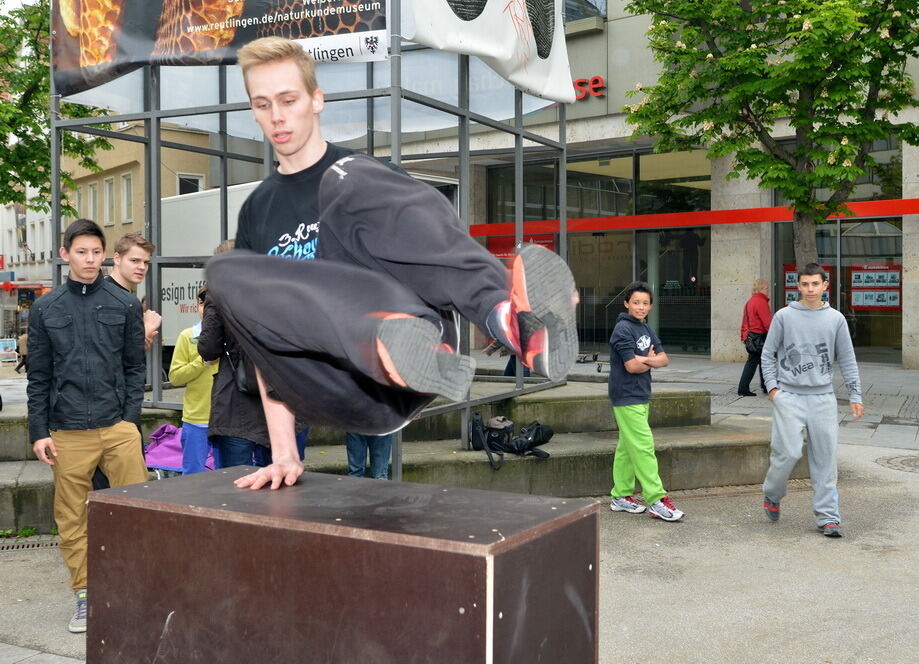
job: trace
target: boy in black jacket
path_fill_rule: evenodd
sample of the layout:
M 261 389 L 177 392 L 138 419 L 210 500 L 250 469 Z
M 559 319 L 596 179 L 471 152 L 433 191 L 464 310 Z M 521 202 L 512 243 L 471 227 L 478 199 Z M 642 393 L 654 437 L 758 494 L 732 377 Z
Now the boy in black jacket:
M 651 392 L 651 369 L 668 366 L 669 361 L 659 339 L 645 321 L 652 305 L 653 298 L 649 285 L 643 282 L 634 282 L 625 289 L 625 307 L 628 313 L 621 313 L 610 339 L 611 352 L 610 363 L 609 394 L 619 432 L 619 439 L 614 456 L 611 510 L 638 514 L 648 509 L 650 516 L 667 521 L 679 521 L 685 514 L 676 508 L 666 493 L 659 475 L 653 436 L 648 423 L 649 407 Z M 632 496 L 636 479 L 641 483 L 643 497 L 648 507 L 640 503 Z
M 54 513 L 61 541 L 60 546 L 77 599 L 77 609 L 67 628 L 72 632 L 86 632 L 87 582 L 87 547 L 86 502 L 94 470 L 99 466 L 115 487 L 148 480 L 138 427 L 145 380 L 144 329 L 138 299 L 103 278 L 100 268 L 105 257 L 105 240 L 102 230 L 93 221 L 79 219 L 67 227 L 59 256 L 71 266 L 67 281 L 38 300 L 32 308 L 29 324 L 30 360 L 27 389 L 30 439 L 37 459 L 52 466 L 55 492 Z

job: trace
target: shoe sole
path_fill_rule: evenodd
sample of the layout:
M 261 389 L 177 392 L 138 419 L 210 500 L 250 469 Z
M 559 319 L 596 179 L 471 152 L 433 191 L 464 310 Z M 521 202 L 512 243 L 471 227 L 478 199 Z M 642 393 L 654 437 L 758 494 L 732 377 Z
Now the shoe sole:
M 436 394 L 453 401 L 462 401 L 468 393 L 474 374 L 475 362 L 471 357 L 450 352 L 444 350 L 440 333 L 436 326 L 430 322 L 419 318 L 410 317 L 383 320 L 378 328 L 377 338 L 385 349 L 393 366 L 409 389 L 422 394 Z
M 825 536 L 833 538 L 838 538 L 843 536 L 840 528 L 838 525 L 831 528 L 828 528 L 824 526 L 819 527 L 818 530 Z
M 532 358 L 525 350 L 526 359 L 530 360 L 531 368 L 554 381 L 565 379 L 577 359 L 578 341 L 575 318 L 576 286 L 569 267 L 557 254 L 535 244 L 527 243 L 519 251 L 515 263 L 513 280 L 518 283 L 522 281 L 521 288 L 525 301 L 514 301 L 515 308 L 521 313 L 530 312 L 542 321 L 546 331 L 545 351 Z
M 75 628 L 69 625 L 68 626 L 68 631 L 71 633 L 85 633 L 88 629 L 84 626 Z
M 647 508 L 644 506 L 636 506 L 636 509 L 631 509 L 621 508 L 616 506 L 612 503 L 610 503 L 610 510 L 614 512 L 622 512 L 632 514 L 640 514 L 646 511 Z

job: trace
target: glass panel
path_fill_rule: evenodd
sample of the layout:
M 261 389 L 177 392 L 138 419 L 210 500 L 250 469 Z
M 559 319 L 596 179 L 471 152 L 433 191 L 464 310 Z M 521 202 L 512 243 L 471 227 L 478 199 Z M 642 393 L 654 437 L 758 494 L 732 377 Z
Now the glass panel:
M 231 65 L 226 67 L 227 93 L 227 103 L 248 102 L 248 95 L 246 91 L 241 69 L 238 65 Z
M 324 93 L 347 92 L 366 89 L 366 63 L 354 62 L 326 62 L 317 64 L 316 69 L 317 83 Z
M 564 21 L 568 22 L 595 16 L 606 17 L 606 0 L 565 0 L 564 7 Z
M 458 56 L 454 54 L 431 49 L 417 50 L 403 53 L 402 70 L 402 83 L 404 88 L 432 98 L 456 106 L 458 102 Z
M 711 210 L 711 165 L 702 149 L 684 152 L 639 155 L 640 172 L 638 190 L 638 214 Z
M 849 198 L 850 201 L 880 200 L 898 199 L 902 197 L 902 148 L 899 138 L 891 135 L 888 139 L 877 141 L 873 144 L 870 155 L 877 161 L 877 165 L 864 175 L 857 179 L 855 188 Z M 817 193 L 818 200 L 827 200 L 832 192 L 828 189 L 819 189 Z M 776 191 L 775 195 L 776 205 L 787 205 L 788 201 L 781 193 Z M 781 141 L 786 146 L 794 146 L 794 140 Z
M 81 93 L 63 99 L 64 101 L 109 109 L 114 113 L 121 114 L 143 112 L 143 69 L 138 69 L 114 80 Z
M 470 76 L 470 110 L 495 120 L 511 120 L 514 116 L 514 87 L 478 58 L 470 56 L 469 60 Z
M 166 109 L 171 109 L 213 105 L 217 104 L 219 100 L 218 75 L 219 68 L 214 66 L 161 66 L 160 70 L 161 76 L 161 108 Z
M 569 264 L 573 273 L 580 298 L 577 314 L 578 333 L 582 352 L 597 352 L 604 354 L 608 352 L 608 340 L 620 312 L 624 311 L 622 292 L 632 280 L 633 266 L 632 231 L 586 234 L 569 234 L 568 241 Z
M 647 321 L 657 333 L 666 349 L 672 352 L 678 351 L 707 353 L 710 347 L 711 270 L 710 249 L 710 229 L 706 227 L 684 228 L 638 232 L 638 279 L 648 282 L 654 293 L 654 305 Z
M 847 220 L 841 223 L 833 222 L 817 227 L 818 260 L 829 270 L 830 284 L 828 301 L 844 315 L 860 361 L 901 363 L 902 335 L 902 220 L 898 218 Z M 776 224 L 776 307 L 797 299 L 796 276 L 791 223 Z
M 568 218 L 607 216 L 617 216 L 633 214 L 632 203 L 632 170 L 633 156 L 616 158 L 602 157 L 595 159 L 569 162 L 567 178 L 568 186 Z
M 902 218 L 859 220 L 841 222 L 840 308 L 849 323 L 858 359 L 862 361 L 889 362 L 901 363 L 902 340 Z

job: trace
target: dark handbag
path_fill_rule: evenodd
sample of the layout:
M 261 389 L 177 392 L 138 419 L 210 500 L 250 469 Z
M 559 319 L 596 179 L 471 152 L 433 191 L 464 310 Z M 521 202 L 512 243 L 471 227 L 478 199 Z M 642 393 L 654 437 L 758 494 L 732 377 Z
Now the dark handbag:
M 238 351 L 237 360 L 234 362 L 233 358 L 229 351 L 225 351 L 226 356 L 233 372 L 236 387 L 241 393 L 253 396 L 259 396 L 259 391 L 256 373 L 254 367 L 248 359 L 243 353 Z
M 746 350 L 750 353 L 761 353 L 764 346 L 766 335 L 762 333 L 749 331 L 744 342 Z
M 541 424 L 537 421 L 534 421 L 529 424 L 521 428 L 519 435 L 512 438 L 509 444 L 510 450 L 513 453 L 522 456 L 535 456 L 541 458 L 548 458 L 550 454 L 537 448 L 548 442 L 554 434 L 554 430 L 549 426 Z
M 493 470 L 499 470 L 503 463 L 503 451 L 492 449 L 488 441 L 488 433 L 480 413 L 475 412 L 470 420 L 469 433 L 469 446 L 474 450 L 481 451 L 485 451 L 488 458 L 489 463 Z

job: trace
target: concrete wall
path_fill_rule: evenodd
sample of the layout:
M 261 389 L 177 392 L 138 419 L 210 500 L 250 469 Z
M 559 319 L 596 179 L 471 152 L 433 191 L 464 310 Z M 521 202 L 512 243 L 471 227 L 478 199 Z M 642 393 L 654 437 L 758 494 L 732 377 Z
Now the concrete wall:
M 772 240 L 773 226 L 767 222 L 711 225 L 711 359 L 718 361 L 745 361 L 747 355 L 740 341 L 739 332 L 744 304 L 751 294 L 753 280 L 758 277 L 770 279 L 773 274 Z M 730 169 L 729 157 L 712 161 L 712 209 L 741 209 L 771 206 L 771 191 L 761 189 L 756 181 L 744 178 L 726 180 L 725 176 Z

